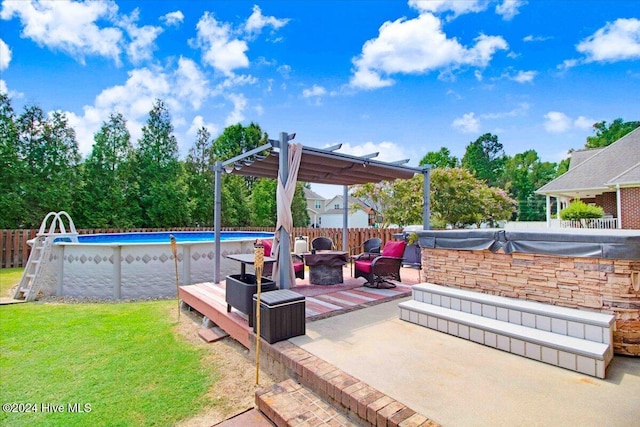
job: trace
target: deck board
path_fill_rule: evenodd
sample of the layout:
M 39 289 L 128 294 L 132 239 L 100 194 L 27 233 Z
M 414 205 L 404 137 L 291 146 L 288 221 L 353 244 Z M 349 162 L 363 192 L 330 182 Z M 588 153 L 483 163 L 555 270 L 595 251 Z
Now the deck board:
M 391 299 L 409 296 L 411 292 L 411 285 L 418 282 L 398 283 L 396 288 L 388 289 L 381 289 L 369 288 L 362 286 L 362 279 L 354 279 L 345 274 L 345 283 L 339 287 L 334 287 L 330 285 L 308 286 L 308 279 L 303 281 L 296 281 L 298 285 L 291 289 L 306 296 L 305 313 L 307 321 L 326 317 Z M 233 308 L 228 314 L 225 298 L 225 283 L 217 284 L 209 282 L 181 286 L 179 290 L 179 297 L 185 303 L 205 316 L 248 349 L 253 332 L 248 323 L 247 316 Z

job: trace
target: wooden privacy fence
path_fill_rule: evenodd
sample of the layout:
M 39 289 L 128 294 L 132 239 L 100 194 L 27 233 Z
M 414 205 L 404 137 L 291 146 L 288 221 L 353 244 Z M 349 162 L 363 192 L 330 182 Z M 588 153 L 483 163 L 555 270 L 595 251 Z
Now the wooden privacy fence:
M 26 241 L 36 237 L 37 229 L 17 229 L 15 230 L 1 230 L 0 241 L 1 255 L 0 259 L 1 263 L 0 268 L 25 267 L 31 248 Z M 394 239 L 394 235 L 403 231 L 398 228 L 386 228 L 382 229 L 370 228 L 350 228 L 347 237 L 347 247 L 351 249 L 359 246 L 369 238 L 377 237 L 382 239 L 383 243 Z M 308 236 L 310 242 L 316 237 L 323 236 L 331 238 L 337 249 L 342 249 L 343 239 L 343 228 L 311 228 L 295 227 L 291 236 L 291 249 L 293 250 L 296 236 Z M 138 232 L 183 231 L 213 231 L 213 227 L 199 228 L 183 228 L 161 228 L 115 229 L 81 229 L 77 230 L 79 234 L 119 233 Z M 222 228 L 222 231 L 260 231 L 273 232 L 275 228 L 263 227 L 246 227 L 244 228 Z

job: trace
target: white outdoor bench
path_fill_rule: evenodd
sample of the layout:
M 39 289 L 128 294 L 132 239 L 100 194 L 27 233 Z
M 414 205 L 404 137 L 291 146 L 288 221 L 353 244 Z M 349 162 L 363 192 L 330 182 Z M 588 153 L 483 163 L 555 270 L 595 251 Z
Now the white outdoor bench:
M 401 319 L 416 324 L 529 358 L 604 379 L 607 366 L 613 357 L 612 339 L 615 323 L 613 315 L 563 307 L 469 291 L 426 283 L 413 286 L 413 299 L 399 304 Z

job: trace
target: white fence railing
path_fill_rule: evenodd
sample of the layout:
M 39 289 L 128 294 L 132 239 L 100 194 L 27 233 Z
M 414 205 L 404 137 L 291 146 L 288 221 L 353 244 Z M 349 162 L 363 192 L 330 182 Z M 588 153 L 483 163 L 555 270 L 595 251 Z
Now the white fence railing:
M 597 218 L 595 219 L 567 220 L 559 220 L 555 219 L 551 220 L 551 227 L 556 228 L 576 228 L 599 229 L 614 229 L 618 228 L 618 223 L 616 218 Z

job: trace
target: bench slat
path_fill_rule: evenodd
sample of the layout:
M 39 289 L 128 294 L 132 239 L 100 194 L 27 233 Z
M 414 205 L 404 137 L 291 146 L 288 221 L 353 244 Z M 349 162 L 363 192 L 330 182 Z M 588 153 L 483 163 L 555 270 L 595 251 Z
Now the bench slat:
M 400 310 L 405 309 L 410 311 L 432 316 L 442 319 L 459 323 L 467 326 L 518 339 L 524 341 L 600 360 L 604 361 L 609 345 L 553 333 L 515 324 L 505 322 L 468 313 L 445 308 L 414 300 L 410 300 L 399 304 Z
M 484 304 L 493 305 L 493 306 L 546 316 L 559 319 L 608 328 L 615 324 L 615 316 L 603 313 L 581 310 L 524 300 L 511 298 L 454 288 L 428 283 L 422 283 L 413 286 L 414 300 L 416 294 L 420 291 Z

